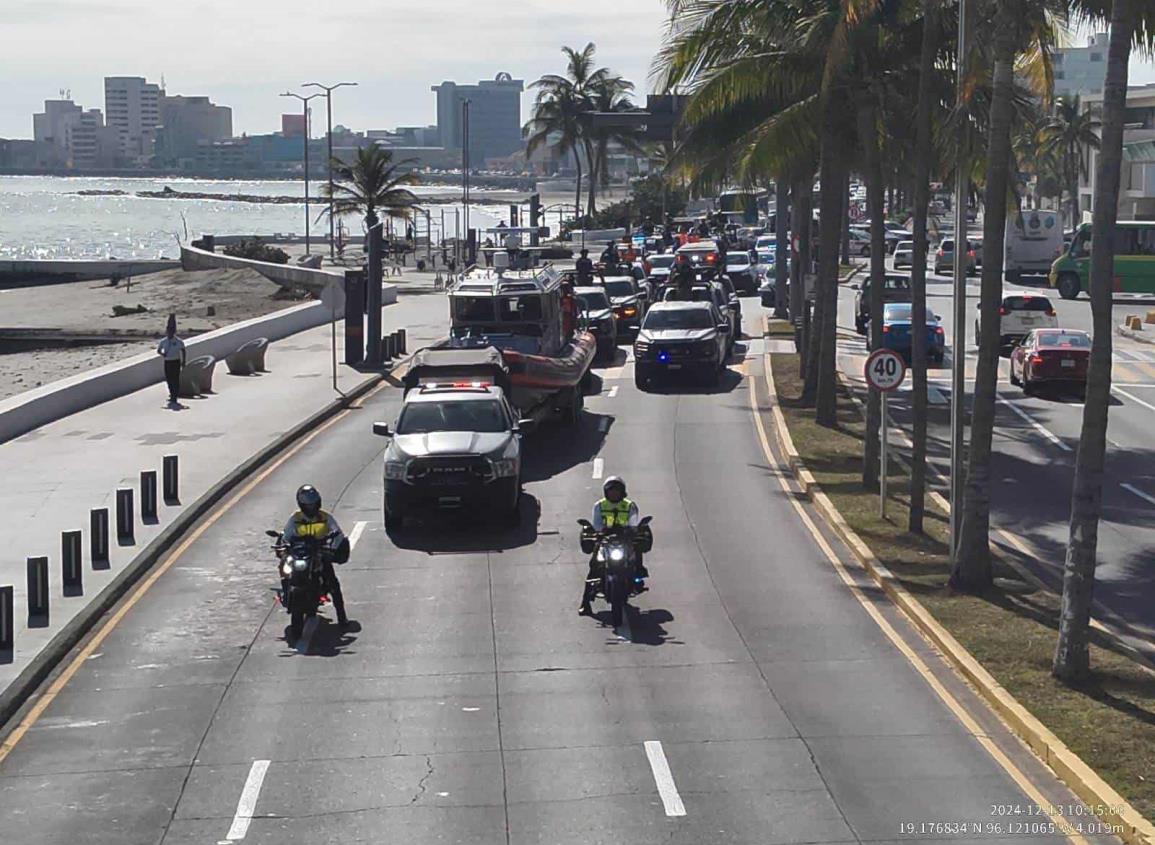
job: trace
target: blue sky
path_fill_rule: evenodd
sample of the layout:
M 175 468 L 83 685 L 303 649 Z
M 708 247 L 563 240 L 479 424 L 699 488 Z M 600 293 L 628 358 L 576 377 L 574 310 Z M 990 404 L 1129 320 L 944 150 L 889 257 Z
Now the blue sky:
M 278 130 L 280 113 L 290 110 L 278 94 L 303 82 L 357 80 L 361 87 L 334 95 L 335 121 L 359 129 L 435 123 L 433 85 L 446 79 L 469 83 L 504 70 L 527 81 L 563 69 L 560 46 L 597 43 L 599 62 L 634 81 L 642 94 L 647 90 L 651 60 L 661 40 L 666 18 L 664 0 L 521 0 L 498 3 L 488 0 L 417 0 L 368 3 L 307 0 L 39 0 L 2 0 L 4 24 L 0 29 L 0 137 L 31 137 L 33 112 L 64 88 L 83 106 L 103 108 L 104 75 L 140 75 L 159 82 L 163 74 L 170 94 L 207 95 L 233 108 L 235 132 L 257 133 Z M 1155 68 L 1137 61 L 1132 68 L 1133 83 L 1155 81 Z M 1078 33 L 1073 41 L 1084 44 L 1086 34 Z

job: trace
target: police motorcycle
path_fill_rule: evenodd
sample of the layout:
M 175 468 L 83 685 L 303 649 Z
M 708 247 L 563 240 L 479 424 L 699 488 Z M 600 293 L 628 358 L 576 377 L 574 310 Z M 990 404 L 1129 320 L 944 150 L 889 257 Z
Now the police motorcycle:
M 651 515 L 642 519 L 637 527 L 608 527 L 601 532 L 597 531 L 589 520 L 583 519 L 576 520 L 582 529 L 580 541 L 583 553 L 593 555 L 594 565 L 594 575 L 587 582 L 587 587 L 598 586 L 595 595 L 603 598 L 610 604 L 612 626 L 617 629 L 622 624 L 629 596 L 636 592 L 642 581 L 639 573 L 640 555 L 652 550 L 653 538 L 649 524 L 652 520 Z
M 315 617 L 319 609 L 328 599 L 328 589 L 325 577 L 325 562 L 333 560 L 334 554 L 331 544 L 341 533 L 335 532 L 319 537 L 295 537 L 290 541 L 286 541 L 282 532 L 268 529 L 265 533 L 276 541 L 272 548 L 278 559 L 281 588 L 277 591 L 279 602 L 290 615 L 290 635 L 293 641 L 300 639 L 306 619 Z

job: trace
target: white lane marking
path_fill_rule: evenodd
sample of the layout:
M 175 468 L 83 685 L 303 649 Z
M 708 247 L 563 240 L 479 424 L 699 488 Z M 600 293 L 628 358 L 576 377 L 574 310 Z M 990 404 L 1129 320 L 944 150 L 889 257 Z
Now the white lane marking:
M 615 385 L 610 388 L 608 394 L 608 398 L 612 398 L 616 397 L 619 389 L 619 385 Z
M 366 521 L 358 521 L 355 524 L 349 536 L 350 550 L 354 549 L 368 524 Z
M 686 815 L 686 810 L 676 788 L 669 765 L 660 741 L 645 741 L 644 746 L 659 793 L 667 816 L 676 817 Z
M 255 760 L 252 765 L 247 779 L 241 794 L 231 826 L 226 837 L 226 841 L 236 841 L 244 839 L 247 833 L 265 776 L 270 764 L 270 760 Z
M 599 422 L 599 430 L 604 434 L 608 429 L 610 424 L 610 420 L 608 416 L 603 416 Z
M 604 459 L 599 457 L 593 461 L 592 479 L 601 479 L 604 472 Z
M 1128 483 L 1121 483 L 1121 487 L 1149 503 L 1150 504 L 1155 505 L 1155 496 L 1152 496 L 1140 490 L 1134 486 Z
M 1048 440 L 1065 452 L 1069 452 L 1073 451 L 1071 447 L 1027 413 L 1011 401 L 1000 396 L 996 400 L 1009 408 L 1035 429 Z
M 1122 389 L 1112 386 L 1112 391 L 1152 411 L 1155 411 L 1155 405 L 1141 399 Z
M 311 640 L 319 625 L 319 618 L 315 616 L 306 620 L 305 624 L 302 630 L 302 635 L 295 646 L 295 650 L 300 654 L 307 654 L 311 643 Z

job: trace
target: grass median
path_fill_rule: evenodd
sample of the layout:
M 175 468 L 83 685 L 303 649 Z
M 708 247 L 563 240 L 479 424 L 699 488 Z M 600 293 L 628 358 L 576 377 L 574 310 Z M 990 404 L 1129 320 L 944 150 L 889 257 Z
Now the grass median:
M 948 526 L 946 515 L 928 506 L 922 537 L 907 532 L 910 485 L 905 468 L 890 462 L 887 519 L 880 518 L 878 492 L 865 490 L 861 482 L 864 423 L 851 399 L 840 391 L 836 429 L 816 425 L 813 409 L 801 407 L 797 355 L 771 355 L 773 373 L 782 411 L 798 454 L 851 527 L 910 592 L 1022 704 L 1148 819 L 1155 817 L 1155 676 L 1126 656 L 1110 650 L 1106 640 L 1092 645 L 1093 679 L 1078 690 L 1060 683 L 1049 674 L 1057 635 L 1059 598 L 1023 583 L 1012 569 L 996 561 L 996 587 L 980 598 L 949 592 Z

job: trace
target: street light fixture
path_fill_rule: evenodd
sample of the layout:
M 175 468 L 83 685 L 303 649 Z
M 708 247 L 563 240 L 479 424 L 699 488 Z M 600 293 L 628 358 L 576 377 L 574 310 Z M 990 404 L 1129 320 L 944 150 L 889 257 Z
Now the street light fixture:
M 333 160 L 331 92 L 342 87 L 355 87 L 359 83 L 353 82 L 343 82 L 332 85 L 326 85 L 316 82 L 304 83 L 301 87 L 315 87 L 324 90 L 326 99 L 327 117 L 328 163 L 329 205 L 329 234 L 330 256 L 331 260 L 335 258 L 334 206 L 333 201 Z
M 304 157 L 303 161 L 304 173 L 305 232 L 306 248 L 306 255 L 310 254 L 311 250 L 310 243 L 309 176 L 309 163 L 308 150 L 310 137 L 309 122 L 309 101 L 322 95 L 319 94 L 302 95 L 291 92 L 284 92 L 279 96 L 296 98 L 302 102 L 304 122 Z

